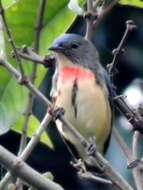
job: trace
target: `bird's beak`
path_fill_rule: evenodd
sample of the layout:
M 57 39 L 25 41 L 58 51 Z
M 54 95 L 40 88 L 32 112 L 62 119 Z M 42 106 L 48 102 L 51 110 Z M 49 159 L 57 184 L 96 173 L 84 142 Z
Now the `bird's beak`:
M 55 46 L 52 46 L 48 49 L 55 52 L 62 52 L 66 49 L 62 47 L 57 45 L 53 45 Z

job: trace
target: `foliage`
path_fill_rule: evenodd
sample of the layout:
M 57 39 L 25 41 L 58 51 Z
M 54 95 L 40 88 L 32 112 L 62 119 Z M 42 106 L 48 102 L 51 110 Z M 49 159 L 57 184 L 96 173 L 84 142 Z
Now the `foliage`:
M 28 91 L 23 87 L 19 86 L 13 77 L 11 77 L 1 66 L 0 85 L 0 124 L 1 134 L 7 130 L 8 128 L 12 128 L 18 131 L 21 131 L 22 127 L 19 123 L 26 108 L 28 97 Z M 6 18 L 11 31 L 14 37 L 16 43 L 19 48 L 24 44 L 28 46 L 34 46 L 35 36 L 36 17 L 37 17 L 39 5 L 39 0 L 35 0 L 33 4 L 33 0 L 26 0 L 14 1 L 3 1 L 4 5 L 6 9 Z M 44 20 L 44 26 L 41 34 L 40 43 L 40 53 L 45 56 L 48 52 L 48 48 L 54 39 L 58 36 L 67 31 L 73 22 L 75 18 L 75 14 L 68 10 L 67 5 L 68 0 L 57 1 L 59 0 L 48 1 L 48 4 L 46 8 L 46 12 Z M 38 70 L 36 84 L 38 88 L 43 80 L 46 73 L 46 69 L 41 66 L 38 66 Z M 16 65 L 15 59 L 12 58 L 11 53 L 11 48 L 7 38 L 6 43 L 8 54 L 8 58 L 12 64 Z M 30 75 L 32 68 L 32 64 L 29 64 L 23 61 L 24 70 L 27 75 Z M 32 118 L 30 123 L 31 127 L 30 128 L 33 133 L 36 128 L 35 123 Z
M 124 5 L 128 5 L 140 8 L 143 8 L 143 1 L 139 0 L 121 0 L 120 3 L 120 4 Z

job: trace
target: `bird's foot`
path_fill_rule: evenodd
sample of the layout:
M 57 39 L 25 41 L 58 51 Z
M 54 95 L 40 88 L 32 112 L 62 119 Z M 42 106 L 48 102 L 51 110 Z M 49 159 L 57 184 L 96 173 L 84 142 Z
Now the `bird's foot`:
M 86 167 L 84 161 L 81 159 L 77 159 L 73 161 L 71 161 L 71 165 L 79 172 L 77 173 L 84 173 L 86 171 Z
M 95 156 L 97 150 L 96 145 L 96 137 L 94 136 L 95 137 L 91 137 L 89 140 L 90 143 L 88 147 L 87 148 L 87 154 L 90 156 Z
M 141 160 L 140 159 L 136 159 L 134 160 L 129 163 L 128 163 L 127 167 L 128 169 L 132 169 L 136 167 L 143 167 L 143 164 Z
M 56 109 L 54 108 L 50 108 L 52 109 L 48 110 L 49 112 L 52 116 L 55 121 L 57 119 L 64 115 L 65 111 L 64 108 L 60 107 L 57 108 Z

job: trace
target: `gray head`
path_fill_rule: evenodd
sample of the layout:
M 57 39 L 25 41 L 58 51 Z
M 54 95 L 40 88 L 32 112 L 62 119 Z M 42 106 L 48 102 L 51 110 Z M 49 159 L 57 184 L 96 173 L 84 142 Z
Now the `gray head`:
M 51 48 L 48 49 L 55 51 L 54 52 L 63 54 L 65 56 L 73 62 L 73 64 L 77 64 L 82 65 L 87 68 L 94 70 L 96 70 L 99 59 L 98 54 L 96 49 L 92 43 L 81 36 L 76 34 L 66 34 L 61 37 L 55 40 Z

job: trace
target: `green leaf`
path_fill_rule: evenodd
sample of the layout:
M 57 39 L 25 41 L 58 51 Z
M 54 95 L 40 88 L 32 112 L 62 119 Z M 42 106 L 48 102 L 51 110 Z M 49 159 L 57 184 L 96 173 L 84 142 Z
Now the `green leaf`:
M 26 108 L 28 97 L 28 90 L 24 87 L 18 85 L 17 82 L 4 68 L 0 67 L 0 129 L 5 128 L 6 131 L 10 127 L 14 126 L 18 122 Z M 6 18 L 10 29 L 14 37 L 17 46 L 22 46 L 24 43 L 28 46 L 34 46 L 35 34 L 35 29 L 37 17 L 37 13 L 39 8 L 39 0 L 32 0 L 19 0 L 18 3 L 13 4 L 9 9 L 6 9 Z M 40 53 L 45 56 L 48 52 L 48 47 L 52 44 L 53 40 L 63 33 L 66 32 L 76 18 L 76 15 L 70 11 L 67 7 L 68 0 L 54 0 L 48 1 L 44 22 L 44 26 L 41 34 L 40 45 Z M 44 67 L 38 65 L 38 71 L 36 83 L 37 87 L 41 84 L 47 71 Z M 6 39 L 6 46 L 8 54 L 8 58 L 11 64 L 17 66 L 15 59 L 12 58 L 11 54 L 11 50 L 12 50 L 7 38 Z M 28 61 L 23 60 L 24 69 L 27 75 L 30 75 L 32 68 L 32 64 L 27 62 Z M 9 1 L 9 5 L 12 4 L 13 0 Z M 3 0 L 3 3 L 8 3 L 8 1 Z
M 2 2 L 4 9 L 7 9 L 8 8 L 19 1 L 20 0 L 2 0 Z
M 27 97 L 28 91 L 23 87 L 25 86 L 21 86 L 18 84 L 17 83 L 14 78 L 12 78 L 7 85 L 5 89 L 1 98 L 0 107 L 0 128 L 5 127 L 6 129 L 10 127 L 15 124 L 18 119 L 19 121 L 19 118 L 24 111 L 22 108 L 27 102 Z
M 133 7 L 143 8 L 143 1 L 141 0 L 121 0 L 120 3 L 120 4 L 124 5 L 135 6 Z
M 32 115 L 30 117 L 29 126 L 28 133 L 28 137 L 32 137 L 33 136 L 40 125 L 40 123 L 36 117 Z M 41 137 L 40 141 L 42 142 L 50 148 L 52 148 L 53 150 L 54 146 L 52 142 L 48 136 L 46 132 L 45 131 Z M 20 133 L 21 133 L 21 132 L 23 128 L 24 123 L 25 119 L 24 121 L 24 116 L 22 116 L 16 125 L 17 126 L 12 126 L 12 129 L 17 132 Z
M 53 19 L 49 20 L 48 24 L 45 26 L 41 34 L 40 45 L 40 52 L 42 55 L 46 55 L 48 51 L 48 49 L 52 43 L 54 39 L 55 39 L 59 36 L 66 32 L 74 21 L 76 17 L 76 15 L 71 11 L 66 7 L 68 6 L 64 6 L 64 7 L 59 10 L 61 11 L 58 11 Z M 39 67 L 38 74 L 37 73 L 38 77 L 41 73 L 42 76 L 45 76 L 46 72 L 45 68 L 41 67 Z M 37 78 L 36 82 L 38 83 L 36 84 L 40 84 L 41 80 L 40 78 Z

